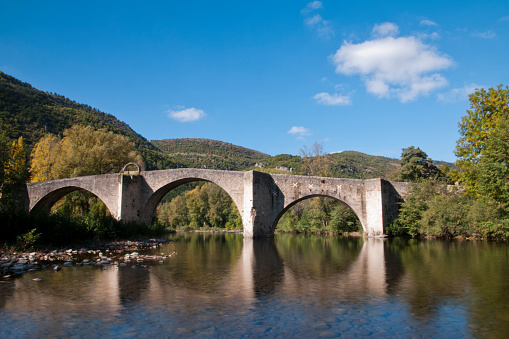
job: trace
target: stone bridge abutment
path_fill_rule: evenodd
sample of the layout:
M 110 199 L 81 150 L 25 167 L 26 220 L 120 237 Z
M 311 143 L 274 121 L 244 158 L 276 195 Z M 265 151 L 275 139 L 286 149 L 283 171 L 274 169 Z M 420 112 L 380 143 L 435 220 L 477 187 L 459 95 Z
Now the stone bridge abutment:
M 368 180 L 271 174 L 254 171 L 247 172 L 192 169 L 187 168 L 139 172 L 130 172 L 72 178 L 27 184 L 24 204 L 30 212 L 38 210 L 49 210 L 53 204 L 70 192 L 81 189 L 91 192 L 104 202 L 113 217 L 120 220 L 150 223 L 157 205 L 169 191 L 183 184 L 196 181 L 212 182 L 222 188 L 230 196 L 240 212 L 243 221 L 244 237 L 251 238 L 271 236 L 281 216 L 292 206 L 300 201 L 311 197 L 322 196 L 330 197 L 341 201 L 350 207 L 358 217 L 366 233 L 373 236 L 380 236 L 397 215 L 398 203 L 410 187 L 405 183 L 394 183 L 380 179 L 366 179 Z

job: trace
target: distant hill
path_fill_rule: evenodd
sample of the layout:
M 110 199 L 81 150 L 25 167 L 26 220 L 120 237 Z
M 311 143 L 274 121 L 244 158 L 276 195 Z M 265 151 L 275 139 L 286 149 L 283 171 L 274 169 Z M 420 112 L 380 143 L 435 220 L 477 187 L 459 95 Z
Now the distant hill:
M 143 156 L 149 169 L 176 167 L 168 158 L 161 154 L 157 148 L 123 122 L 119 120 L 112 115 L 104 113 L 87 105 L 80 104 L 57 94 L 48 93 L 35 89 L 30 85 L 0 71 L 0 121 L 6 128 L 8 135 L 11 139 L 17 139 L 22 135 L 26 145 L 31 149 L 45 133 L 61 134 L 66 129 L 74 125 L 91 125 L 97 129 L 104 128 L 115 133 L 127 136 L 135 143 L 137 151 Z
M 269 156 L 266 154 L 229 143 L 209 139 L 193 138 L 153 140 L 150 142 L 168 156 L 173 162 L 178 163 L 186 167 L 215 169 L 228 170 L 243 170 L 252 166 Z
M 377 178 L 383 178 L 388 180 L 392 179 L 396 170 L 400 165 L 399 160 L 380 156 L 374 156 L 354 151 L 342 151 L 344 152 L 330 154 L 329 156 L 331 160 L 331 173 L 336 177 L 364 179 Z

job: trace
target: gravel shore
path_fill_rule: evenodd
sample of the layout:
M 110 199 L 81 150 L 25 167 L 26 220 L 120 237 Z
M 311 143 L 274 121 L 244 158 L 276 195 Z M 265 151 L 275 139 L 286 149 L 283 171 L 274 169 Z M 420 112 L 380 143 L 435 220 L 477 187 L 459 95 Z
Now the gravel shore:
M 75 249 L 71 248 L 54 250 L 40 251 L 25 253 L 10 253 L 0 252 L 0 279 L 9 279 L 17 275 L 44 269 L 51 268 L 56 271 L 60 270 L 61 266 L 75 266 L 92 265 L 100 267 L 106 265 L 114 265 L 125 266 L 132 262 L 141 265 L 148 263 L 159 263 L 176 254 L 174 252 L 157 255 L 148 255 L 140 254 L 139 251 L 157 248 L 172 241 L 171 239 L 149 239 L 138 241 L 121 241 L 102 244 L 96 244 Z

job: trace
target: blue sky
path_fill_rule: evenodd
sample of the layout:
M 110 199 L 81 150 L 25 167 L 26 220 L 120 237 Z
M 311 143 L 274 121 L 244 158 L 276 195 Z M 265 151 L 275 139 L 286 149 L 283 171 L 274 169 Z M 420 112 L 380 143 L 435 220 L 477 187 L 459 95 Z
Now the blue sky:
M 454 148 L 459 135 L 457 124 L 469 108 L 468 95 L 477 87 L 493 87 L 501 83 L 509 84 L 509 1 L 504 1 L 318 1 L 189 1 L 108 1 L 1 1 L 0 6 L 0 70 L 45 91 L 56 93 L 114 115 L 148 139 L 197 137 L 221 140 L 274 155 L 283 153 L 298 154 L 301 146 L 323 141 L 326 152 L 354 150 L 370 154 L 399 158 L 402 148 L 413 145 L 422 149 L 434 160 L 455 161 Z

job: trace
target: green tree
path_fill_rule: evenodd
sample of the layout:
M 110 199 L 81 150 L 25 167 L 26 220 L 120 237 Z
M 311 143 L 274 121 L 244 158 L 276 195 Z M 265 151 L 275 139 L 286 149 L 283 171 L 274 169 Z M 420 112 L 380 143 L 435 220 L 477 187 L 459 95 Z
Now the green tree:
M 5 128 L 1 123 L 0 125 L 0 188 L 3 184 L 5 179 L 5 165 L 9 156 L 10 148 L 10 141 L 7 135 L 7 133 Z
M 485 148 L 485 144 L 497 127 L 501 117 L 509 117 L 509 88 L 499 84 L 496 88 L 483 89 L 479 89 L 469 96 L 471 106 L 466 115 L 459 124 L 459 131 L 461 136 L 457 143 L 455 152 L 458 158 L 456 164 L 461 170 L 460 174 L 463 182 L 467 187 L 471 193 L 476 193 L 477 165 L 481 159 L 481 154 Z
M 508 117 L 503 116 L 500 120 L 499 123 L 485 143 L 484 148 L 480 156 L 476 171 L 478 191 L 481 199 L 490 199 L 498 204 L 498 206 L 504 210 L 506 215 L 509 215 L 509 124 Z
M 438 168 L 434 165 L 432 160 L 428 157 L 426 153 L 419 148 L 415 148 L 414 145 L 406 148 L 402 149 L 401 159 L 400 162 L 401 166 L 397 171 L 395 181 L 402 181 L 417 182 L 426 179 L 437 179 L 443 177 L 443 175 Z

